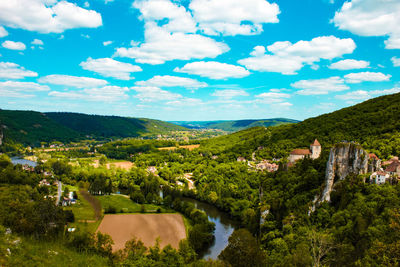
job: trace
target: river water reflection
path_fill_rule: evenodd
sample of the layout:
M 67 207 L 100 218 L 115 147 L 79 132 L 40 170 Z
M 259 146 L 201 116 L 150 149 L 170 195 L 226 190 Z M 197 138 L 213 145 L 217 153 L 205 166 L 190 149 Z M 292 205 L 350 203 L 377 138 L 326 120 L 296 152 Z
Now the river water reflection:
M 215 236 L 215 240 L 211 247 L 202 255 L 203 259 L 217 259 L 222 250 L 228 245 L 228 240 L 233 231 L 238 227 L 238 223 L 231 219 L 228 214 L 220 211 L 215 207 L 206 203 L 202 202 L 189 198 L 185 198 L 182 200 L 193 203 L 197 209 L 199 209 L 203 211 L 207 214 L 210 221 L 214 222 L 216 226 L 214 236 Z

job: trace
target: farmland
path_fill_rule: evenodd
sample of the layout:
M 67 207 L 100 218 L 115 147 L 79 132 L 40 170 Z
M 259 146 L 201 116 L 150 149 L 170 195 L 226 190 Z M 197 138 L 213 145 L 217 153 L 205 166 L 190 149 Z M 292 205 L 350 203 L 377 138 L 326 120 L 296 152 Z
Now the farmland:
M 112 238 L 114 242 L 113 251 L 124 248 L 126 242 L 135 237 L 143 242 L 145 246 L 149 247 L 155 245 L 156 239 L 160 237 L 160 247 L 164 247 L 169 244 L 175 248 L 179 248 L 179 241 L 186 238 L 186 231 L 182 216 L 178 214 L 136 214 L 116 215 L 105 215 L 98 229 L 99 232 L 109 234 Z

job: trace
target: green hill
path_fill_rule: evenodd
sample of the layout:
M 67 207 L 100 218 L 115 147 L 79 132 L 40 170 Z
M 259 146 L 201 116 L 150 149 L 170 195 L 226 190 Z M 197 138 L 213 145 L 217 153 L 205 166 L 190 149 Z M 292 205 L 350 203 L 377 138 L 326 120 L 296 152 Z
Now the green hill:
M 282 118 L 275 118 L 271 119 L 251 120 L 253 119 L 245 120 L 231 120 L 223 121 L 225 120 L 217 121 L 179 121 L 171 122 L 188 128 L 201 129 L 218 129 L 230 132 L 234 132 L 249 128 L 255 127 L 259 126 L 264 127 L 274 126 L 291 123 L 297 123 L 300 121 L 290 119 Z
M 75 113 L 43 113 L 32 111 L 22 111 L 0 110 L 0 124 L 4 133 L 4 141 L 22 143 L 28 145 L 37 145 L 41 142 L 48 142 L 52 141 L 69 142 L 79 140 L 89 136 L 97 139 L 116 137 L 118 138 L 154 135 L 177 130 L 187 130 L 186 128 L 169 123 L 157 120 L 109 116 L 90 115 Z
M 335 143 L 345 140 L 358 142 L 371 150 L 377 150 L 384 151 L 382 156 L 387 156 L 391 154 L 400 154 L 397 139 L 400 128 L 400 94 L 395 94 L 375 98 L 353 106 L 336 111 L 331 113 L 308 119 L 300 123 L 283 125 L 271 128 L 256 127 L 207 141 L 203 144 L 205 148 L 211 148 L 215 153 L 228 152 L 238 154 L 245 154 L 261 146 L 266 147 L 270 156 L 274 156 L 279 157 L 294 148 L 301 147 L 307 147 L 316 137 L 324 147 L 329 146 Z M 386 144 L 390 137 L 391 139 L 390 144 Z

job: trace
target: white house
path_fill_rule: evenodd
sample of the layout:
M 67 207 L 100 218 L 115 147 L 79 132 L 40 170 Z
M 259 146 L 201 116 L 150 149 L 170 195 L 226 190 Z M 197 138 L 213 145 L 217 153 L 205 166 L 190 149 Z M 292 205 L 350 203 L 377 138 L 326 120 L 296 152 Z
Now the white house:
M 371 174 L 370 178 L 371 182 L 374 181 L 375 181 L 375 183 L 379 185 L 380 184 L 384 184 L 389 177 L 390 177 L 389 173 L 388 173 L 384 171 L 379 171 Z

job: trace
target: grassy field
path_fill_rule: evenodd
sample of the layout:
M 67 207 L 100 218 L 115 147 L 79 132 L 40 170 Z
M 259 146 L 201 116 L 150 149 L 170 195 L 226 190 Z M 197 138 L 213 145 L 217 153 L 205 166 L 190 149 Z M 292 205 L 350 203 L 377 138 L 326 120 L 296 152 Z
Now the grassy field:
M 116 208 L 116 212 L 119 213 L 140 213 L 142 208 L 142 205 L 134 202 L 128 197 L 124 195 L 106 195 L 102 196 L 96 196 L 95 198 L 99 200 L 103 209 L 103 210 L 111 206 Z M 175 212 L 172 210 L 167 210 L 164 208 L 156 205 L 150 204 L 144 204 L 146 214 L 147 213 L 153 213 L 157 212 L 157 209 L 160 208 L 162 213 L 170 212 L 168 213 Z

